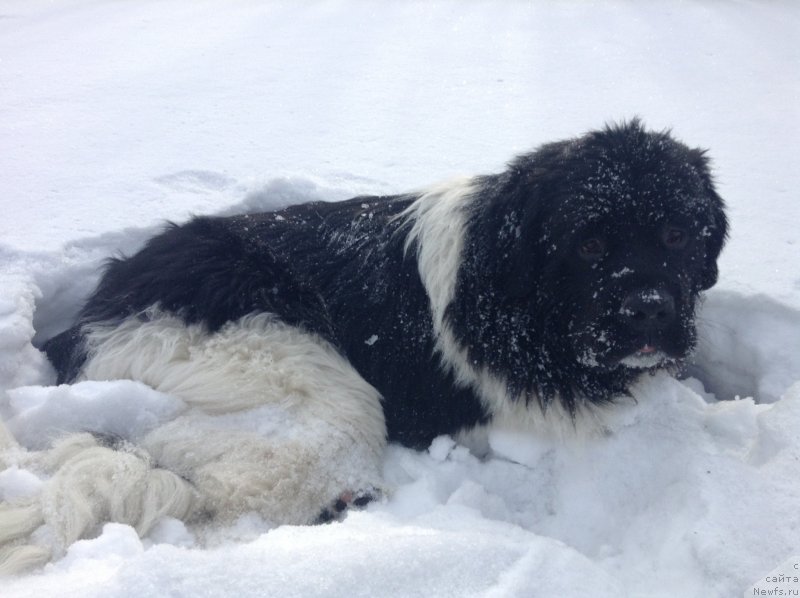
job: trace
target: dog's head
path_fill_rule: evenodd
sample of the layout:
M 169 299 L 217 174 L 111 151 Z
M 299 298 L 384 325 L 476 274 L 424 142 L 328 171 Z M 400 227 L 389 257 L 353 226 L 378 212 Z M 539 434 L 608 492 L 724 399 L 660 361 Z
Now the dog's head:
M 602 399 L 622 389 L 636 370 L 665 366 L 681 360 L 692 350 L 695 340 L 694 310 L 699 293 L 717 281 L 716 261 L 728 232 L 723 202 L 715 191 L 704 152 L 685 146 L 666 133 L 648 132 L 636 121 L 598 131 L 574 140 L 550 144 L 513 162 L 505 173 L 492 182 L 495 189 L 493 208 L 482 216 L 495 222 L 496 236 L 492 277 L 505 305 L 504 309 L 519 325 L 512 341 L 528 354 L 531 367 L 546 362 L 549 371 L 527 383 L 541 394 L 571 394 L 573 390 Z
M 699 293 L 717 282 L 716 261 L 728 232 L 722 201 L 714 189 L 704 152 L 681 144 L 666 133 L 646 132 L 637 120 L 628 124 L 604 129 L 573 141 L 550 145 L 518 161 L 531 193 L 521 225 L 521 238 L 507 270 L 507 290 L 512 296 L 538 295 L 537 302 L 554 333 L 562 335 L 577 360 L 592 367 L 611 368 L 621 365 L 638 369 L 684 358 L 694 345 L 694 308 Z

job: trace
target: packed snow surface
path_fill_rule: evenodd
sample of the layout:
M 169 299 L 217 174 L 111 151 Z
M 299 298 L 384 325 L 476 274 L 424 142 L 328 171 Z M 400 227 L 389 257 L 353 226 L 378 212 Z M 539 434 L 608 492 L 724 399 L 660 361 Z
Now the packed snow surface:
M 646 376 L 612 415 L 608 436 L 567 440 L 536 437 L 519 430 L 488 430 L 493 457 L 482 460 L 444 436 L 421 453 L 393 445 L 385 458 L 385 477 L 392 491 L 384 500 L 331 525 L 275 528 L 250 516 L 199 541 L 180 521 L 165 520 L 143 540 L 128 525 L 108 524 L 99 537 L 78 542 L 59 560 L 40 571 L 1 581 L 4 596 L 521 596 L 754 596 L 751 586 L 800 553 L 800 173 L 800 3 L 446 2 L 126 2 L 6 0 L 0 8 L 0 413 L 19 442 L 36 449 L 62 433 L 94 426 L 132 439 L 183 409 L 178 400 L 127 380 L 53 387 L 54 373 L 36 346 L 68 325 L 108 256 L 132 252 L 167 219 L 182 221 L 192 213 L 230 213 L 271 208 L 317 198 L 337 200 L 361 193 L 400 193 L 456 174 L 497 171 L 515 153 L 637 114 L 653 129 L 672 127 L 674 136 L 711 150 L 719 192 L 728 202 L 733 234 L 720 262 L 721 282 L 708 294 L 700 316 L 702 342 L 688 379 Z M 14 464 L 0 471 L 0 499 L 13 499 L 37 493 L 43 480 Z

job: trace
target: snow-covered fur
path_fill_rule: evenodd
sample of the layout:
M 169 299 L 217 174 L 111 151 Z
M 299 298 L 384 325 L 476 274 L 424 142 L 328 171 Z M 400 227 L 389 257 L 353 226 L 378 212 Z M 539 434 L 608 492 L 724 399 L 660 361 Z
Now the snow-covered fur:
M 716 282 L 716 261 L 725 239 L 727 223 L 703 154 L 634 121 L 540 148 L 515 160 L 500 174 L 455 180 L 420 193 L 298 205 L 274 212 L 227 217 L 202 217 L 166 229 L 132 257 L 113 260 L 73 326 L 44 346 L 63 383 L 84 380 L 135 379 L 185 402 L 185 410 L 139 438 L 107 438 L 101 429 L 63 439 L 53 448 L 34 454 L 10 447 L 5 451 L 53 473 L 39 499 L 6 506 L 0 537 L 8 570 L 46 558 L 107 520 L 132 524 L 143 534 L 161 514 L 193 521 L 208 517 L 225 521 L 252 510 L 275 523 L 309 523 L 381 489 L 380 464 L 386 439 L 422 447 L 441 434 L 454 435 L 491 420 L 541 431 L 597 415 L 645 371 L 677 364 L 694 346 L 694 307 L 700 292 Z

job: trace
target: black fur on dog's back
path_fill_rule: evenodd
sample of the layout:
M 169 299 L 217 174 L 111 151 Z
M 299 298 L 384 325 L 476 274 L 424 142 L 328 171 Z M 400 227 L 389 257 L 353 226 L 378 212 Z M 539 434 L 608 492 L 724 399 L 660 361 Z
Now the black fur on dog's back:
M 419 447 L 441 433 L 452 433 L 490 418 L 502 401 L 548 405 L 557 399 L 573 415 L 585 403 L 605 403 L 624 391 L 642 370 L 619 365 L 620 356 L 652 341 L 677 360 L 694 346 L 693 309 L 698 293 L 716 282 L 716 260 L 726 237 L 727 223 L 703 153 L 675 141 L 669 134 L 648 132 L 635 121 L 546 146 L 516 159 L 501 174 L 471 178 L 444 217 L 417 207 L 437 201 L 437 194 L 355 198 L 341 203 L 309 203 L 274 212 L 221 218 L 197 218 L 182 226 L 171 225 L 131 258 L 113 260 L 73 327 L 44 346 L 64 382 L 76 378 L 86 357 L 81 326 L 94 323 L 111 323 L 146 312 L 153 305 L 212 331 L 251 312 L 269 312 L 332 343 L 383 396 L 389 438 Z M 675 299 L 675 330 L 630 331 L 631 322 L 618 314 L 627 297 L 652 291 Z M 462 245 L 456 269 L 438 278 L 429 275 L 418 251 L 425 244 Z M 659 245 L 665 223 L 674 222 L 692 238 L 683 254 Z M 587 236 L 602 237 L 609 251 L 591 264 L 579 257 L 581 243 Z M 452 277 L 454 292 L 439 323 L 433 295 Z M 446 238 L 432 234 L 408 237 L 414 226 L 445 231 Z M 502 397 L 487 397 L 490 377 L 505 387 Z M 454 223 L 422 221 L 450 217 Z

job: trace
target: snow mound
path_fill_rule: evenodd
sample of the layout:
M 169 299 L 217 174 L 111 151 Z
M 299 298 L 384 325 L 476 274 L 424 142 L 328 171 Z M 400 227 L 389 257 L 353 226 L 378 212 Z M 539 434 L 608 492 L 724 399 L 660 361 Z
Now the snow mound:
M 186 405 L 178 399 L 156 391 L 139 382 L 124 380 L 102 382 L 88 381 L 54 387 L 27 386 L 7 391 L 9 407 L 15 415 L 6 422 L 8 429 L 22 445 L 29 449 L 41 450 L 50 446 L 53 441 L 69 433 L 92 431 L 135 442 L 158 425 L 171 420 L 186 409 Z
M 770 403 L 778 400 L 788 387 L 800 377 L 800 312 L 761 294 L 749 295 L 723 290 L 711 291 L 698 317 L 699 344 L 691 373 L 702 380 L 706 388 L 720 399 L 752 397 L 761 403 Z
M 239 531 L 207 551 L 192 548 L 194 539 L 180 522 L 167 521 L 142 543 L 127 526 L 108 525 L 100 537 L 76 543 L 63 560 L 48 566 L 43 575 L 8 581 L 5 596 L 46 594 L 67 586 L 69 595 L 104 596 L 227 594 L 255 596 L 275 587 L 285 596 L 346 596 L 413 595 L 408 584 L 421 579 L 427 596 L 530 596 L 533 589 L 546 595 L 734 596 L 793 551 L 799 521 L 795 480 L 800 476 L 800 451 L 795 431 L 800 423 L 800 383 L 774 404 L 757 405 L 750 399 L 709 403 L 687 386 L 665 375 L 645 378 L 633 391 L 637 402 L 621 407 L 604 438 L 525 449 L 527 437 L 508 438 L 501 430 L 490 434 L 494 447 L 522 447 L 521 453 L 480 460 L 445 436 L 436 440 L 428 453 L 392 446 L 385 461 L 385 477 L 396 490 L 389 499 L 362 512 L 351 513 L 344 522 L 318 527 L 282 527 L 266 532 L 256 520 L 242 520 Z

